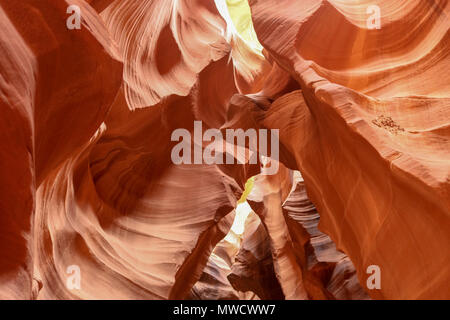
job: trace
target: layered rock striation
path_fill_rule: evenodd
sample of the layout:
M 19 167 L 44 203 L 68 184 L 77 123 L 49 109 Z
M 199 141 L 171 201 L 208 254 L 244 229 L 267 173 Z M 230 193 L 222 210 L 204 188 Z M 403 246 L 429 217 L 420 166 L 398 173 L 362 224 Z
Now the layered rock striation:
M 0 271 L 0 299 L 449 299 L 450 223 L 450 78 L 449 0 L 424 1 L 366 0 L 141 0 L 0 0 Z M 225 137 L 229 130 L 277 132 L 276 140 L 254 146 L 249 139 L 202 139 L 212 128 Z M 182 165 L 174 161 L 175 131 L 188 134 L 183 151 L 194 159 Z M 373 265 L 379 269 L 379 284 L 371 287 Z M 204 154 L 215 150 L 216 161 L 205 161 Z M 263 155 L 253 163 L 252 153 Z M 265 175 L 275 165 L 275 174 Z

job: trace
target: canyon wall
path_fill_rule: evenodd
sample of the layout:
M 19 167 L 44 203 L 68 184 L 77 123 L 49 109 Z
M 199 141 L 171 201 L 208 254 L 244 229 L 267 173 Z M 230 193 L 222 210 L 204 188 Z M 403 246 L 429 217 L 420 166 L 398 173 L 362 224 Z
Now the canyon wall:
M 40 0 L 0 1 L 0 276 L 0 299 L 450 299 L 450 77 L 449 0 L 393 0 Z M 265 146 L 252 144 L 251 139 L 219 140 L 230 132 L 272 132 Z M 182 164 L 174 162 L 174 152 L 181 144 L 175 132 L 184 133 L 182 158 L 192 160 Z M 373 266 L 380 272 L 376 287 L 371 286 Z M 204 139 L 207 133 L 215 132 L 215 138 Z M 204 158 L 214 150 L 215 159 Z

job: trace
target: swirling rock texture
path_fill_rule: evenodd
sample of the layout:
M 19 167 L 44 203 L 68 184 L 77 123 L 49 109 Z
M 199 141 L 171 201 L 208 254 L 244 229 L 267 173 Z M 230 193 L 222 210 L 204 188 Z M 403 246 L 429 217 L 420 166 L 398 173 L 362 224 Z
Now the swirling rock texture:
M 0 299 L 450 299 L 450 76 L 447 71 L 450 64 L 450 4 L 448 0 L 95 0 L 0 0 L 0 277 Z M 196 137 L 196 121 L 201 121 L 200 135 L 208 129 L 279 129 L 279 158 L 260 148 L 264 161 L 251 162 L 249 154 L 255 149 L 244 141 L 206 142 Z M 213 149 L 236 161 L 228 164 L 199 162 L 175 164 L 171 156 L 176 143 L 171 134 L 180 128 L 191 134 L 189 147 L 192 154 Z M 370 287 L 369 266 L 379 267 L 380 287 Z M 269 164 L 279 166 L 275 175 L 264 175 Z M 80 20 L 79 28 L 68 28 L 68 18 Z

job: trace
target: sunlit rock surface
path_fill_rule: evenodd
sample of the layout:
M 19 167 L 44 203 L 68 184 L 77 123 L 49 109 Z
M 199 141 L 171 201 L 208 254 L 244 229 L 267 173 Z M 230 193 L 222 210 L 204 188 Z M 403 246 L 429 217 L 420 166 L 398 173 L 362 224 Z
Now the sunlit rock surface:
M 445 0 L 214 0 L 0 0 L 0 299 L 450 299 L 450 249 L 450 76 L 449 1 Z M 279 159 L 260 149 L 269 162 L 251 163 L 247 150 L 256 151 L 247 142 L 209 142 L 196 139 L 194 121 L 202 121 L 201 134 L 209 129 L 279 129 Z M 190 133 L 190 153 L 208 151 L 211 146 L 237 161 L 232 164 L 210 163 L 174 164 L 171 154 L 177 142 L 171 136 L 178 128 Z M 380 267 L 380 288 L 370 288 L 369 266 Z M 379 28 L 370 28 L 368 8 L 375 5 L 380 10 Z M 80 28 L 70 29 L 67 20 L 75 18 L 69 8 L 80 8 Z M 268 164 L 280 167 L 275 175 L 266 175 Z
M 321 215 L 319 228 L 330 236 L 354 263 L 361 283 L 366 283 L 368 265 L 378 265 L 384 272 L 380 290 L 372 290 L 368 293 L 375 298 L 448 298 L 448 290 L 450 253 L 447 249 L 450 238 L 450 135 L 449 80 L 437 70 L 449 68 L 449 1 L 376 1 L 383 13 L 381 23 L 385 26 L 378 30 L 367 30 L 364 25 L 364 4 L 370 1 L 250 1 L 256 33 L 260 41 L 271 57 L 285 68 L 300 83 L 302 91 L 293 92 L 280 98 L 273 103 L 264 122 L 267 127 L 286 127 L 280 133 L 280 141 L 295 157 L 295 164 L 303 174 L 309 195 Z

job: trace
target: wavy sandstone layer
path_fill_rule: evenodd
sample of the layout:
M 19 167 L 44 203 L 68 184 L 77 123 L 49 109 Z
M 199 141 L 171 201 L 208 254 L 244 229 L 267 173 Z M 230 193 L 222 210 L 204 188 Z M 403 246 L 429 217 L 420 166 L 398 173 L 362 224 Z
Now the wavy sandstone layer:
M 0 299 L 449 299 L 450 259 L 450 77 L 449 0 L 393 0 L 51 0 L 0 1 Z M 279 129 L 279 157 L 268 151 L 277 145 L 272 139 L 265 148 L 247 141 L 204 141 L 197 136 L 216 128 L 225 136 L 227 130 Z M 195 159 L 190 165 L 173 162 L 174 131 L 182 129 L 190 135 L 188 149 Z M 81 10 L 81 28 L 68 29 L 69 7 Z M 204 162 L 195 155 L 213 151 L 234 163 Z M 379 289 L 369 287 L 369 266 L 378 266 L 381 278 Z M 368 8 L 375 5 L 380 11 L 380 28 L 370 28 Z M 253 164 L 252 151 L 267 156 Z M 273 167 L 279 168 L 275 175 L 264 175 Z
M 448 1 L 410 1 L 392 6 L 392 1 L 377 1 L 383 15 L 381 30 L 365 30 L 357 7 L 364 5 L 337 1 L 250 1 L 255 28 L 260 41 L 272 58 L 283 66 L 299 83 L 302 90 L 293 92 L 276 100 L 268 111 L 264 124 L 268 127 L 278 128 L 284 126 L 287 130 L 280 131 L 280 142 L 295 156 L 295 164 L 303 174 L 309 194 L 321 215 L 321 227 L 353 261 L 362 284 L 366 283 L 368 265 L 379 265 L 383 275 L 382 289 L 369 292 L 373 298 L 448 298 L 447 284 L 450 276 L 447 266 L 450 261 L 447 245 L 450 239 L 450 117 L 448 81 L 435 70 L 448 67 L 449 39 Z M 281 19 L 284 24 L 274 24 Z

